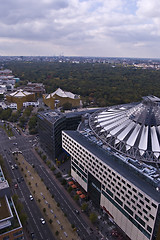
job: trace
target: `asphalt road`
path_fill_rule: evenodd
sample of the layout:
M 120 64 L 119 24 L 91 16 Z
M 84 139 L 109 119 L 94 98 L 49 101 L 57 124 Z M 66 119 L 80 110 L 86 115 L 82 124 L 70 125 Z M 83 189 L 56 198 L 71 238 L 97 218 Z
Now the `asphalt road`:
M 5 133 L 4 133 L 2 129 L 0 129 L 0 152 L 3 156 L 7 169 L 12 180 L 13 185 L 10 187 L 12 188 L 12 192 L 18 195 L 19 199 L 22 203 L 26 212 L 28 219 L 27 230 L 29 230 L 29 237 L 31 232 L 34 232 L 36 238 L 34 239 L 41 240 L 53 240 L 55 239 L 52 234 L 46 222 L 44 226 L 39 219 L 43 217 L 35 201 L 31 201 L 29 197 L 30 193 L 30 192 L 25 182 L 26 181 L 20 181 L 22 182 L 18 183 L 18 187 L 16 190 L 14 187 L 15 183 L 17 183 L 17 178 L 19 178 L 22 176 L 19 169 L 17 169 L 11 170 L 11 165 L 17 164 L 16 163 L 11 152 L 14 150 L 15 146 L 13 143 L 17 142 L 17 143 L 16 147 L 21 148 L 22 146 L 26 146 L 26 143 L 25 138 L 18 134 L 16 139 L 9 140 Z M 28 142 L 27 147 L 31 144 L 27 141 Z
M 66 196 L 62 187 L 60 187 L 44 166 L 41 163 L 32 151 L 33 145 L 36 141 L 34 136 L 28 136 L 20 135 L 14 128 L 15 137 L 9 140 L 5 133 L 0 130 L 0 150 L 7 161 L 7 167 L 13 179 L 17 179 L 20 175 L 20 171 L 15 169 L 16 170 L 11 170 L 9 163 L 10 160 L 13 164 L 13 157 L 11 152 L 17 149 L 21 151 L 24 157 L 30 164 L 34 164 L 37 171 L 39 175 L 43 180 L 45 184 L 49 189 L 49 190 L 54 196 L 56 201 L 60 203 L 60 206 L 65 213 L 66 213 L 68 218 L 70 222 L 76 226 L 78 234 L 80 239 L 89 240 L 93 240 L 97 239 L 95 235 L 91 233 L 89 229 L 90 227 L 87 223 L 83 217 L 83 214 L 76 214 L 75 209 L 70 201 Z M 24 181 L 23 183 L 19 183 L 19 189 L 15 190 L 25 207 L 25 209 L 29 219 L 28 224 L 30 225 L 29 228 L 35 233 L 38 240 L 44 239 L 46 240 L 55 239 L 51 235 L 50 231 L 46 224 L 44 225 L 41 224 L 40 219 L 42 216 L 35 202 L 34 201 L 30 201 L 29 197 L 30 193 Z

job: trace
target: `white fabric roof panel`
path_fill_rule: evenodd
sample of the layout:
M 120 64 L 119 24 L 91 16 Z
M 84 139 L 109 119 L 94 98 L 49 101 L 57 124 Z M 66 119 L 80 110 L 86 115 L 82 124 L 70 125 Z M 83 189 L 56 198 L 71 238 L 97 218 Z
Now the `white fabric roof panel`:
M 121 113 L 117 114 L 115 114 L 107 116 L 107 115 L 102 116 L 98 117 L 99 122 L 101 120 L 103 120 L 107 118 L 107 119 L 116 118 L 119 116 L 125 116 L 127 115 L 123 113 L 119 114 Z
M 129 119 L 127 117 L 121 116 L 119 117 L 118 118 L 109 120 L 106 118 L 106 121 L 100 122 L 99 123 L 102 127 L 106 125 L 112 124 L 114 122 L 119 122 L 119 120 L 123 119 L 122 120 L 121 122 L 127 120 L 125 119 Z
M 134 146 L 136 140 L 140 130 L 140 126 L 138 123 L 130 136 L 127 141 L 126 140 L 127 145 L 132 146 Z
M 148 140 L 148 126 L 143 126 L 141 137 L 140 139 L 139 146 L 138 146 L 140 150 L 145 150 L 143 151 L 147 150 Z
M 151 126 L 151 132 L 152 146 L 152 151 L 153 151 L 155 156 L 158 157 L 159 155 L 159 153 L 155 153 L 155 152 L 159 152 L 160 151 L 160 147 L 157 135 L 156 130 L 157 129 L 153 126 L 152 128 Z
M 124 130 L 116 137 L 120 140 L 124 140 L 124 139 L 126 136 L 131 130 L 135 125 L 135 123 L 134 123 L 130 120 L 128 120 L 126 124 L 129 126 L 126 126 L 126 128 L 124 128 Z M 120 125 L 123 127 L 121 128 L 125 127 L 125 126 L 126 125 L 122 126 L 124 124 Z
M 116 121 L 109 125 L 105 126 L 104 127 L 104 128 L 107 132 L 108 130 L 119 125 L 123 122 L 127 120 L 127 118 L 123 119 L 125 118 L 123 118 L 118 121 Z

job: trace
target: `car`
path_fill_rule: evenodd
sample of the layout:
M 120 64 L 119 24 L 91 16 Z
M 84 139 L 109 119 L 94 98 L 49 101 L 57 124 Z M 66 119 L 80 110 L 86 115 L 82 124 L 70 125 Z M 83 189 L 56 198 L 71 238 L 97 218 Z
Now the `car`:
M 78 215 L 79 213 L 79 212 L 76 208 L 75 211 Z
M 31 232 L 31 238 L 34 239 L 35 237 L 35 236 L 34 232 Z
M 45 220 L 42 218 L 40 218 L 41 223 L 44 225 L 45 224 Z
M 30 200 L 33 201 L 33 199 L 34 199 L 32 195 L 29 195 Z
M 18 189 L 18 184 L 15 184 L 14 187 L 16 189 Z
M 19 178 L 17 178 L 17 182 L 20 183 L 21 181 L 21 179 Z
M 11 169 L 14 170 L 14 165 L 13 166 L 12 164 Z
M 21 181 L 24 181 L 24 179 L 25 178 L 21 177 Z
M 9 162 L 10 166 L 12 163 L 10 160 Z
M 15 169 L 18 169 L 18 165 L 16 164 L 14 165 Z

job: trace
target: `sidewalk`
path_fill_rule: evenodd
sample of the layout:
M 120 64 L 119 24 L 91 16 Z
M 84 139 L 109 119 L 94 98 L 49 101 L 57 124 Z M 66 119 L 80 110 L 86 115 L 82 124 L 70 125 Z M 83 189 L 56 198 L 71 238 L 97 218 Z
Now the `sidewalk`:
M 35 150 L 34 148 L 33 151 L 33 152 L 39 160 L 43 166 L 47 171 L 59 187 L 63 192 L 65 195 L 68 200 L 69 198 L 69 200 L 71 204 L 71 206 L 79 211 L 79 213 L 82 217 L 89 227 L 90 228 L 91 228 L 97 232 L 96 227 L 94 226 L 86 215 L 86 214 L 81 212 L 81 208 L 79 206 L 74 200 L 68 192 L 63 186 L 60 182 L 55 176 L 54 174 L 43 161 L 36 151 Z M 63 174 L 60 170 L 56 165 L 54 165 L 59 172 L 63 175 Z

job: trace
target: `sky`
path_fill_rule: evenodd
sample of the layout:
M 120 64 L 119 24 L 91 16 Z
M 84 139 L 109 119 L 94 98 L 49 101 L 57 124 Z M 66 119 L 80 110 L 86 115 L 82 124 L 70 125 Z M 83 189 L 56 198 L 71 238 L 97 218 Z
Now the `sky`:
M 0 0 L 0 56 L 57 56 L 61 55 L 68 56 L 86 56 L 109 57 L 128 57 L 151 58 L 160 58 L 160 0 Z

